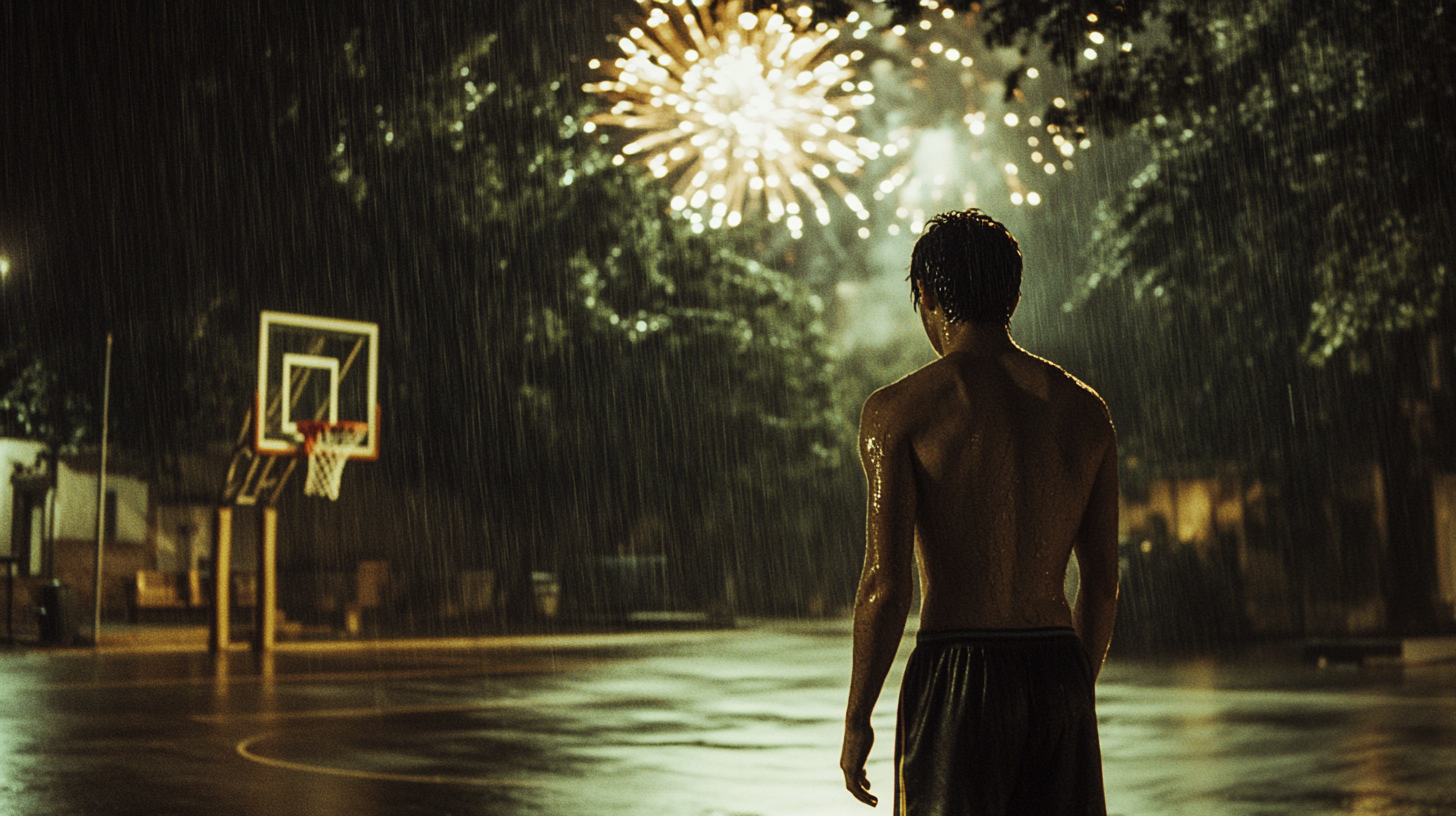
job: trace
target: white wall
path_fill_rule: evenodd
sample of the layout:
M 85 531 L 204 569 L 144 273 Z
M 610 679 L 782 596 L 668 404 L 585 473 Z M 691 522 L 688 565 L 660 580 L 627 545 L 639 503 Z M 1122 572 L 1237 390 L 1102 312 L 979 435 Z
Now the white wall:
M 13 522 L 14 496 L 10 478 L 14 473 L 17 465 L 28 467 L 34 465 L 37 456 L 44 451 L 44 444 L 30 440 L 0 439 L 0 555 L 10 555 L 13 551 L 11 541 Z
M 197 568 L 201 559 L 210 561 L 213 548 L 213 527 L 215 523 L 216 507 L 211 505 L 162 505 L 157 508 L 157 570 L 178 572 Z
M 80 473 L 61 462 L 57 482 L 56 539 L 94 540 L 96 532 L 97 475 L 93 473 Z M 110 540 L 133 543 L 145 543 L 147 539 L 147 515 L 148 487 L 145 482 L 131 477 L 107 474 L 106 489 L 117 493 L 116 537 Z

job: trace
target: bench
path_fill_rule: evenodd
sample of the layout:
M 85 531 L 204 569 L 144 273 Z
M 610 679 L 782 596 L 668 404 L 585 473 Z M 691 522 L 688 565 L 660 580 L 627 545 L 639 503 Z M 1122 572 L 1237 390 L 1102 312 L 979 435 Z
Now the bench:
M 136 624 L 144 612 L 154 612 L 165 615 L 172 613 L 193 617 L 195 612 L 206 615 L 213 602 L 211 580 L 196 570 L 181 572 L 169 572 L 153 570 L 139 570 L 128 587 L 130 619 Z M 231 605 L 234 609 L 251 608 L 255 602 L 255 575 L 234 573 L 232 577 Z

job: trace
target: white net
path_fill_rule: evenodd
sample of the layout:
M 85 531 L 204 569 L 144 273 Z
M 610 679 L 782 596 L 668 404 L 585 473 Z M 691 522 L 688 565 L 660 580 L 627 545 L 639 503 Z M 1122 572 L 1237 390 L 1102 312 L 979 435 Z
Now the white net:
M 305 446 L 309 461 L 304 491 L 306 496 L 325 496 L 331 500 L 336 500 L 339 494 L 343 468 L 349 457 L 349 453 L 357 447 L 368 433 L 367 423 L 345 422 L 322 426 L 306 439 Z

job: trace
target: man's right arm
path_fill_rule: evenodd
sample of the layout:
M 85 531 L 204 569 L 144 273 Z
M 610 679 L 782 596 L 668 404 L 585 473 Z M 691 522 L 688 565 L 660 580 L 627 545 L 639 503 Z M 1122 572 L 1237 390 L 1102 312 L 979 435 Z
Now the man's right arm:
M 1109 422 L 1108 438 L 1074 545 L 1079 567 L 1079 586 L 1074 613 L 1074 625 L 1091 661 L 1094 678 L 1099 674 L 1110 644 L 1116 612 L 1119 576 L 1118 531 L 1118 464 L 1116 438 Z
M 861 421 L 860 449 L 867 480 L 867 536 L 865 561 L 855 605 L 853 667 L 841 761 L 847 788 L 862 802 L 874 806 L 878 800 L 870 792 L 864 766 L 874 740 L 870 718 L 901 640 L 911 604 L 916 491 L 908 441 L 902 427 L 904 420 L 889 404 L 889 395 L 881 390 L 867 401 Z

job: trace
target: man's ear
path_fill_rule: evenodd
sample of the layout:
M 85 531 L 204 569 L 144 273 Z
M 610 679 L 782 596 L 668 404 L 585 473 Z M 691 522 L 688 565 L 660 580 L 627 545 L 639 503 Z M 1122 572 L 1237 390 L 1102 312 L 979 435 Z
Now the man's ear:
M 916 282 L 920 297 L 921 308 L 923 312 L 932 312 L 938 309 L 940 306 L 938 299 L 933 289 L 927 287 L 924 281 L 918 281 Z

